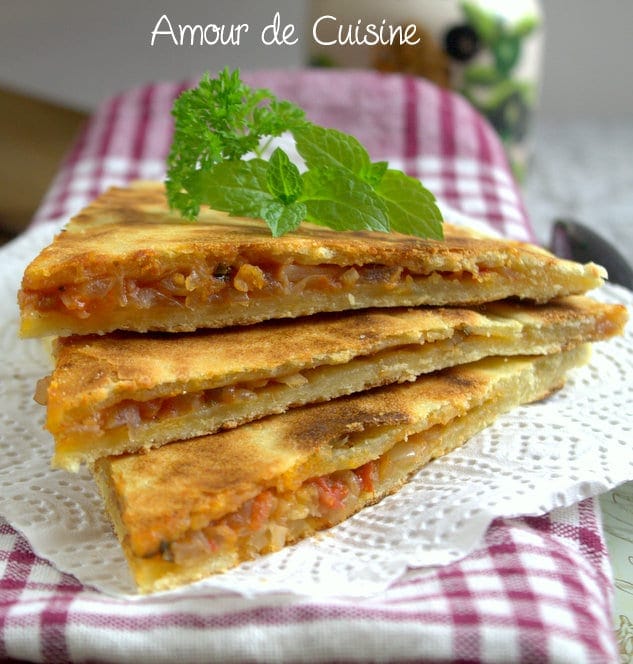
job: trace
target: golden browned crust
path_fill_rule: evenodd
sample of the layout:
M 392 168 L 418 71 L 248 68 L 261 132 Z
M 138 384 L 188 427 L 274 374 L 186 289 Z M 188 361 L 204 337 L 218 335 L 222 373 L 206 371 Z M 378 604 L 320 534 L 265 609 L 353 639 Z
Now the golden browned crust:
M 422 378 L 412 383 L 394 385 L 298 409 L 217 434 L 170 444 L 149 452 L 101 459 L 96 465 L 107 472 L 116 493 L 132 548 L 139 556 L 154 553 L 162 540 L 170 541 L 233 510 L 249 496 L 268 486 L 293 488 L 308 478 L 341 469 L 358 467 L 380 454 L 380 447 L 438 424 L 444 424 L 497 395 L 511 394 L 520 402 L 534 398 L 538 372 L 554 369 L 557 381 L 547 381 L 547 389 L 561 381 L 562 371 L 587 358 L 583 346 L 566 353 L 534 358 L 488 358 L 479 362 L 451 368 Z
M 522 256 L 541 265 L 559 264 L 560 260 L 536 247 L 517 242 L 487 238 L 465 229 L 445 224 L 445 241 L 427 240 L 393 233 L 361 232 L 340 232 L 305 224 L 297 231 L 274 239 L 261 221 L 203 209 L 197 222 L 189 224 L 167 209 L 162 184 L 144 183 L 140 186 L 109 189 L 74 218 L 49 247 L 45 248 L 24 273 L 23 288 L 28 290 L 52 287 L 109 274 L 114 262 L 121 264 L 128 276 L 151 279 L 166 271 L 186 267 L 191 258 L 213 259 L 231 264 L 241 255 L 257 265 L 271 260 L 283 263 L 291 261 L 307 264 L 363 265 L 369 263 L 402 266 L 423 274 L 444 270 L 477 272 L 481 268 L 502 266 Z
M 621 332 L 626 319 L 625 307 L 600 303 L 584 296 L 572 296 L 542 306 L 506 302 L 491 304 L 477 310 L 453 308 L 371 310 L 309 317 L 291 321 L 276 321 L 248 327 L 184 335 L 116 335 L 65 338 L 58 341 L 57 363 L 48 387 L 47 427 L 56 439 L 54 464 L 72 470 L 103 455 L 137 451 L 180 439 L 202 435 L 311 402 L 321 401 L 380 385 L 414 379 L 417 375 L 490 355 L 506 355 L 552 353 L 577 344 L 605 339 Z M 203 399 L 185 409 L 160 410 L 156 404 L 149 419 L 108 428 L 97 425 L 99 418 L 118 404 L 128 408 L 183 395 L 190 397 L 226 387 L 246 388 L 259 382 L 260 386 L 247 391 L 247 396 L 221 402 Z
M 243 550 L 223 550 L 216 559 L 212 552 L 188 565 L 174 564 L 160 555 L 165 546 L 207 527 L 212 521 L 230 513 L 263 490 L 293 491 L 307 480 L 345 469 L 356 469 L 374 459 L 380 459 L 403 440 L 418 448 L 416 465 L 399 474 L 390 473 L 387 482 L 358 499 L 357 510 L 397 489 L 419 466 L 465 442 L 468 437 L 514 406 L 544 397 L 563 382 L 567 370 L 588 360 L 588 347 L 581 346 L 567 352 L 535 358 L 489 358 L 478 363 L 452 368 L 406 385 L 393 386 L 297 410 L 219 434 L 168 445 L 148 453 L 100 459 L 93 470 L 140 589 L 146 592 L 177 585 L 229 567 L 245 559 Z
M 189 331 L 198 328 L 250 323 L 271 318 L 370 306 L 473 303 L 513 296 L 545 300 L 555 296 L 584 292 L 601 284 L 605 270 L 593 264 L 583 265 L 559 259 L 534 245 L 488 238 L 446 223 L 444 241 L 420 239 L 395 233 L 337 232 L 304 223 L 296 232 L 274 239 L 260 220 L 232 217 L 206 208 L 196 223 L 186 223 L 166 207 L 162 184 L 141 182 L 135 186 L 110 189 L 79 214 L 26 268 L 19 297 L 23 319 L 22 334 L 32 336 L 49 333 L 101 333 L 115 329 Z M 354 266 L 377 265 L 401 267 L 422 281 L 399 289 L 379 284 L 360 284 L 342 293 L 314 293 L 314 297 L 280 295 L 227 305 L 197 305 L 191 310 L 175 307 L 128 313 L 125 305 L 109 303 L 107 314 L 42 309 L 37 299 L 41 295 L 58 296 L 66 290 L 113 277 L 131 279 L 138 283 L 153 283 L 171 274 L 186 274 L 197 261 L 208 265 L 279 264 Z

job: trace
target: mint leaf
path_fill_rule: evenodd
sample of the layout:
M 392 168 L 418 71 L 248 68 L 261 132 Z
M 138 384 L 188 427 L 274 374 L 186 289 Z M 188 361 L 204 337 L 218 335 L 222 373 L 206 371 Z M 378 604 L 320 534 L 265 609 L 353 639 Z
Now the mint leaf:
M 420 181 L 407 175 L 400 171 L 389 169 L 385 173 L 375 191 L 384 202 L 389 215 L 392 230 L 406 234 L 439 239 L 443 238 L 442 229 L 442 218 L 441 213 L 436 204 L 434 195 L 424 187 Z
M 298 151 L 310 169 L 338 169 L 337 183 L 330 179 L 324 190 L 331 196 L 329 203 L 322 199 L 318 205 L 311 201 L 307 211 L 315 217 L 327 214 L 323 219 L 329 219 L 339 208 L 332 207 L 332 198 L 336 198 L 339 205 L 344 201 L 341 194 L 346 186 L 350 187 L 345 195 L 351 195 L 352 189 L 355 196 L 362 198 L 365 207 L 355 215 L 349 211 L 345 225 L 353 217 L 356 227 L 379 230 L 383 223 L 382 213 L 387 212 L 386 227 L 406 234 L 442 238 L 441 214 L 435 203 L 433 195 L 416 180 L 399 171 L 389 169 L 386 161 L 372 163 L 366 150 L 354 137 L 336 130 L 310 125 L 293 131 Z M 382 203 L 382 207 L 370 193 L 373 188 Z M 365 188 L 360 187 L 360 181 L 366 184 Z
M 264 207 L 261 215 L 271 230 L 273 236 L 278 237 L 288 232 L 295 230 L 306 217 L 307 211 L 305 204 L 297 202 L 286 204 L 274 200 L 270 205 Z
M 369 185 L 345 169 L 339 168 L 331 168 L 326 170 L 309 170 L 303 174 L 304 192 L 299 200 L 306 206 L 306 219 L 316 224 L 327 226 L 335 230 L 368 230 L 389 232 L 389 222 L 386 206 Z
M 441 216 L 432 195 L 417 181 L 398 171 L 389 170 L 386 162 L 373 163 L 367 151 L 357 139 L 340 131 L 317 126 L 308 122 L 302 109 L 288 101 L 279 100 L 267 89 L 251 89 L 240 79 L 239 72 L 225 69 L 214 78 L 204 75 L 197 88 L 185 92 L 173 103 L 174 136 L 167 162 L 166 192 L 170 208 L 179 210 L 185 218 L 195 220 L 203 203 L 230 214 L 261 218 L 268 224 L 274 237 L 295 230 L 303 219 L 338 230 L 369 230 L 387 232 L 392 227 L 400 232 L 423 236 L 441 237 Z M 307 171 L 301 174 L 286 152 L 277 148 L 268 160 L 260 158 L 271 139 L 285 132 L 292 133 L 299 153 L 306 163 Z M 250 153 L 257 155 L 254 159 L 244 159 Z
M 290 203 L 296 200 L 303 190 L 303 184 L 299 170 L 290 160 L 287 154 L 280 148 L 276 148 L 272 154 L 268 163 L 268 167 L 266 173 L 268 188 L 271 194 L 284 203 Z
M 296 142 L 297 150 L 304 160 L 309 169 L 325 169 L 334 167 L 348 170 L 373 187 L 379 182 L 387 168 L 387 162 L 371 162 L 370 156 L 362 144 L 353 136 L 334 129 L 321 127 L 316 125 L 303 125 L 292 132 Z
M 215 209 L 228 212 L 234 216 L 244 216 L 257 217 L 261 216 L 263 210 L 275 202 L 275 198 L 268 190 L 267 180 L 268 162 L 260 159 L 250 159 L 252 160 L 222 161 L 206 171 L 198 171 L 188 180 L 187 185 L 190 192 L 203 203 Z
M 384 161 L 370 163 L 367 168 L 360 173 L 361 178 L 371 186 L 375 188 L 379 184 L 388 168 L 388 163 Z
M 191 190 L 200 201 L 217 210 L 225 211 L 234 216 L 245 216 L 263 219 L 271 230 L 273 236 L 277 237 L 296 229 L 306 215 L 306 205 L 295 202 L 287 203 L 277 198 L 268 186 L 270 163 L 260 159 L 221 162 L 206 172 L 199 172 L 190 179 L 189 184 Z
M 297 150 L 305 162 L 308 169 L 322 169 L 334 167 L 347 169 L 355 175 L 359 175 L 370 166 L 371 162 L 369 155 L 360 142 L 352 136 L 337 130 L 310 124 L 292 131 Z

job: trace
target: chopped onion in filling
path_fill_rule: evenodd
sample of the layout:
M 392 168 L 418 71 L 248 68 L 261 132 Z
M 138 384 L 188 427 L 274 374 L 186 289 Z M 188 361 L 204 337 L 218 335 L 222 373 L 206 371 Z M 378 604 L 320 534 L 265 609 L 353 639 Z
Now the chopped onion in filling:
M 283 376 L 273 377 L 210 389 L 196 393 L 190 393 L 152 399 L 146 401 L 124 400 L 100 411 L 80 423 L 73 426 L 75 430 L 108 431 L 123 426 L 127 426 L 132 429 L 155 420 L 181 416 L 200 409 L 205 406 L 226 405 L 242 401 L 257 399 L 260 392 L 273 384 L 282 384 L 292 388 L 299 387 L 309 382 L 302 373 L 298 372 Z M 44 404 L 50 378 L 39 383 L 34 398 Z
M 348 267 L 328 264 L 304 265 L 292 263 L 261 266 L 245 262 L 232 266 L 221 264 L 210 266 L 202 261 L 189 268 L 188 273 L 180 269 L 149 282 L 122 275 L 96 278 L 80 283 L 62 286 L 48 292 L 20 292 L 20 299 L 23 304 L 30 301 L 37 310 L 64 310 L 76 317 L 85 318 L 94 312 L 126 307 L 140 309 L 169 306 L 190 307 L 211 302 L 217 298 L 237 300 L 265 295 L 278 291 L 297 294 L 307 290 L 325 291 L 350 290 L 359 282 L 373 285 L 380 284 L 389 288 L 410 281 L 411 276 L 405 268 L 374 264 Z
M 279 550 L 288 542 L 294 541 L 313 531 L 339 522 L 357 510 L 359 496 L 364 492 L 372 493 L 374 489 L 373 478 L 377 473 L 377 462 L 371 462 L 358 469 L 340 471 L 308 480 L 296 490 L 279 493 L 273 489 L 266 489 L 247 502 L 236 512 L 226 516 L 201 530 L 193 532 L 178 541 L 161 545 L 162 558 L 177 564 L 186 564 L 196 559 L 221 550 L 238 548 L 245 557 L 252 557 L 260 553 Z

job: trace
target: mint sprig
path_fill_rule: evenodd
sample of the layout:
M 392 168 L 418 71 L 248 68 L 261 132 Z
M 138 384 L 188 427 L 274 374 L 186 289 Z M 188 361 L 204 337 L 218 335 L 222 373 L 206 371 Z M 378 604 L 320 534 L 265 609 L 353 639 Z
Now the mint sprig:
M 229 72 L 226 68 L 214 80 L 205 75 L 197 88 L 184 92 L 174 103 L 175 132 L 169 156 L 166 186 L 169 205 L 188 219 L 196 219 L 202 204 L 233 215 L 262 218 L 276 237 L 296 229 L 303 220 L 341 231 L 355 230 L 396 231 L 407 234 L 440 239 L 442 235 L 442 218 L 434 197 L 419 181 L 389 167 L 386 162 L 373 162 L 363 145 L 351 135 L 308 122 L 302 109 L 287 101 L 279 101 L 267 90 L 252 90 L 242 82 L 237 71 Z M 268 142 L 285 132 L 290 132 L 306 167 L 302 173 L 282 148 L 276 148 L 267 160 L 262 157 Z
M 390 230 L 388 214 L 384 202 L 377 196 L 372 187 L 346 169 L 332 166 L 326 169 L 310 169 L 303 174 L 304 190 L 301 201 L 305 202 L 307 210 L 306 220 L 316 224 L 325 226 L 339 231 L 354 230 L 352 231 L 367 230 L 386 232 Z

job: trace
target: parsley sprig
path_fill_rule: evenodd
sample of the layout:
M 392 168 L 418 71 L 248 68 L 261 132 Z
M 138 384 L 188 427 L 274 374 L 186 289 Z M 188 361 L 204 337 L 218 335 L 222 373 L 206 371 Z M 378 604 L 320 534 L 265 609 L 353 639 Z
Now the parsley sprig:
M 175 101 L 172 112 L 175 122 L 175 131 L 169 155 L 166 185 L 169 205 L 190 220 L 196 219 L 202 204 L 234 215 L 262 218 L 276 237 L 296 229 L 303 220 L 343 231 L 351 230 L 396 231 L 406 234 L 440 239 L 442 235 L 442 217 L 433 195 L 417 180 L 389 167 L 385 161 L 372 162 L 368 152 L 356 138 L 340 131 L 319 126 L 308 121 L 303 110 L 289 101 L 279 100 L 266 89 L 250 89 L 241 79 L 238 71 L 225 69 L 215 78 L 204 75 L 196 88 L 185 91 Z M 302 173 L 282 148 L 276 147 L 267 160 L 263 156 L 271 140 L 289 131 L 306 168 Z

